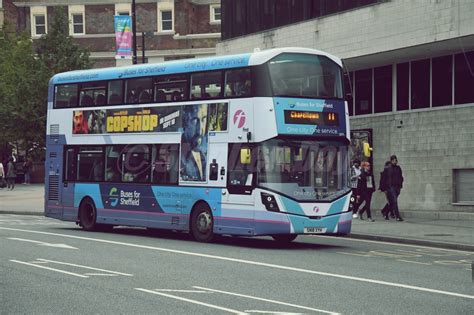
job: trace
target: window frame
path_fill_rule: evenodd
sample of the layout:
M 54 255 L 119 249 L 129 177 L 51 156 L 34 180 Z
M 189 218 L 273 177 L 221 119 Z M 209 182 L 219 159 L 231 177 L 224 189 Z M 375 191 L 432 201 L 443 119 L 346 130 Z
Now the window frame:
M 124 15 L 125 15 L 131 16 L 131 3 L 116 3 L 115 6 L 115 16 Z M 126 13 L 128 14 L 123 14 Z
M 175 22 L 174 5 L 174 1 L 166 2 L 161 1 L 157 1 L 157 29 L 157 33 L 166 34 L 174 34 L 175 30 L 174 24 Z M 163 27 L 162 12 L 166 12 L 167 11 L 171 11 L 171 29 L 169 30 L 164 30 Z
M 85 13 L 85 9 L 84 5 L 71 5 L 68 7 L 69 27 L 69 35 L 74 36 L 81 35 L 85 35 L 86 33 Z M 74 16 L 78 16 L 78 14 L 82 16 L 82 32 L 75 33 L 75 28 L 74 30 L 75 25 L 81 25 L 81 24 L 76 24 L 74 21 Z
M 210 24 L 221 24 L 222 18 L 222 14 L 221 5 L 219 4 L 211 4 L 210 7 Z M 220 9 L 219 18 L 220 19 L 216 19 L 216 9 Z
M 159 21 L 158 26 L 158 31 L 161 33 L 173 33 L 174 31 L 174 11 L 170 9 L 160 9 L 158 15 L 159 15 L 158 18 Z M 170 12 L 171 14 L 171 20 L 163 20 L 163 13 L 165 13 L 166 12 Z M 171 22 L 171 29 L 164 29 L 163 24 L 163 23 L 167 22 Z
M 31 6 L 30 11 L 31 32 L 32 37 L 38 38 L 44 35 L 48 34 L 48 24 L 47 7 L 45 6 Z M 37 32 L 37 28 L 38 24 L 36 22 L 36 17 L 40 17 L 38 16 L 43 16 L 44 18 L 44 33 L 42 34 L 38 34 Z

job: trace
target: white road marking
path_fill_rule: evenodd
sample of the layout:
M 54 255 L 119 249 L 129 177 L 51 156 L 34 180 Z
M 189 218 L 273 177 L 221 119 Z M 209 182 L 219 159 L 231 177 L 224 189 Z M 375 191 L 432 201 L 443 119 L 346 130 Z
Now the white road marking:
M 64 244 L 57 244 L 49 243 L 38 241 L 25 239 L 17 238 L 9 238 L 7 239 L 20 241 L 27 242 L 36 243 L 37 245 L 44 246 L 59 248 L 68 249 L 75 249 L 77 250 L 78 248 Z
M 88 276 L 86 276 L 66 271 L 48 267 L 39 265 L 32 263 L 24 262 L 16 260 L 9 260 L 9 261 L 17 263 L 31 266 L 35 267 L 49 270 L 74 276 L 84 278 L 88 278 Z
M 76 264 L 61 262 L 44 259 L 38 258 L 37 260 L 39 261 L 48 262 L 56 264 L 66 265 L 80 268 L 89 269 L 97 271 L 100 271 L 112 274 L 118 275 L 129 276 L 134 276 L 131 274 L 124 273 L 113 271 L 97 268 L 86 266 Z
M 195 300 L 180 297 L 164 293 L 151 290 L 149 290 L 141 288 L 135 288 L 135 290 L 158 295 L 166 297 L 183 301 L 199 305 L 205 306 L 211 308 L 236 314 L 246 314 L 246 313 L 236 310 L 219 306 L 202 302 Z
M 245 312 L 250 314 L 252 313 L 269 314 L 274 314 L 291 315 L 302 315 L 302 313 L 296 313 L 284 312 L 270 311 L 252 310 L 245 310 Z
M 188 293 L 201 293 L 210 294 L 213 292 L 198 290 L 183 290 L 165 289 L 154 289 L 155 291 L 162 292 L 171 292 Z
M 117 274 L 103 273 L 86 273 L 83 275 L 92 276 L 109 276 L 111 277 L 118 276 Z
M 411 263 L 425 265 L 433 265 L 430 263 L 426 263 L 413 261 L 405 260 L 397 259 L 397 261 Z
M 178 254 L 212 259 L 239 263 L 276 269 L 303 273 L 308 274 L 312 274 L 361 282 L 370 283 L 388 286 L 438 294 L 474 300 L 474 295 L 463 294 L 459 293 L 432 289 L 422 287 L 384 281 L 337 274 L 304 269 L 267 263 L 234 258 L 213 255 L 163 248 L 129 243 L 84 237 L 56 233 L 17 229 L 0 227 L 0 230 L 7 230 L 14 231 L 37 234 L 56 236 L 64 238 L 68 238 L 77 239 L 109 244 L 146 249 Z
M 322 313 L 333 314 L 340 314 L 334 312 L 318 309 L 305 306 L 298 305 L 284 302 L 268 299 L 258 297 L 247 295 L 236 293 L 225 291 L 213 289 L 197 286 L 193 286 L 194 288 L 203 290 L 207 290 L 211 292 L 219 293 L 229 295 L 241 297 L 271 303 L 276 304 L 298 308 Z
M 415 245 L 396 243 L 381 241 L 375 241 L 369 240 L 359 239 L 344 237 L 320 236 L 312 235 L 312 237 L 315 237 L 327 239 L 333 238 L 334 239 L 343 239 L 348 241 L 363 242 L 368 243 L 381 244 L 400 247 L 404 247 L 421 248 L 426 249 L 433 250 L 433 247 L 426 246 L 420 245 Z M 446 251 L 460 253 L 466 253 L 471 254 L 473 253 L 467 251 L 450 249 L 442 248 L 435 248 L 438 250 L 442 251 Z

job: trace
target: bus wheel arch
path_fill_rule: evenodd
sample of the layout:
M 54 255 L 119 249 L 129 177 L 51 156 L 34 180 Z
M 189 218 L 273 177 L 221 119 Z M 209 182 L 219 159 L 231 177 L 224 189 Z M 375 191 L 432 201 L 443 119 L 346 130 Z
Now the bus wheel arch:
M 214 234 L 213 230 L 214 226 L 214 220 L 212 212 L 210 207 L 207 202 L 201 200 L 195 203 L 192 209 L 190 217 L 189 230 L 191 235 L 196 241 L 201 242 L 210 242 L 214 238 Z
M 93 231 L 97 230 L 98 226 L 97 221 L 96 223 L 97 217 L 97 209 L 94 202 L 91 198 L 87 196 L 82 199 L 80 203 L 78 216 L 80 225 L 84 230 L 89 231 Z

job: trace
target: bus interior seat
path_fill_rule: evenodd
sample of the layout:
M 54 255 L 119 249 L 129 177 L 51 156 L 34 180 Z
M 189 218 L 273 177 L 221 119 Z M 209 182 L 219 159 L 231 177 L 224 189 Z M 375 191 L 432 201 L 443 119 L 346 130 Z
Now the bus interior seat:
M 80 106 L 92 106 L 94 105 L 94 101 L 92 97 L 88 95 L 83 95 L 81 99 L 81 100 Z
M 140 93 L 139 98 L 139 103 L 146 103 L 151 102 L 151 97 L 150 93 L 146 90 L 144 90 Z
M 172 94 L 172 100 L 174 101 L 178 101 L 182 100 L 182 97 L 180 92 L 178 91 L 174 91 Z
M 156 98 L 155 101 L 160 102 L 165 102 L 166 100 L 166 95 L 164 91 L 162 90 L 158 90 L 156 94 Z
M 99 94 L 96 96 L 95 105 L 105 105 L 106 99 L 104 94 Z

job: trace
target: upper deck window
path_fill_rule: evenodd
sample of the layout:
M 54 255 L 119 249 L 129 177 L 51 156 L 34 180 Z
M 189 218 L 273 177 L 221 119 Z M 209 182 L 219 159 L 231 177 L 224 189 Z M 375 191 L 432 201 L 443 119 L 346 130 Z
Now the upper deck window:
M 77 84 L 65 84 L 67 85 L 62 85 L 56 86 L 55 91 L 55 108 L 75 107 L 77 106 L 77 102 L 78 86 Z
M 126 85 L 126 92 L 127 90 L 126 99 L 127 103 L 134 104 L 138 104 L 149 103 L 152 101 L 153 91 L 153 85 L 151 77 L 149 78 L 139 78 L 127 80 Z
M 229 70 L 225 72 L 225 97 L 241 97 L 250 96 L 251 92 L 251 76 L 250 69 L 235 69 Z
M 274 58 L 268 62 L 269 72 L 274 96 L 304 97 L 311 98 L 343 98 L 342 88 L 341 69 L 335 62 L 324 56 L 319 56 L 307 54 L 285 53 Z
M 106 104 L 106 82 L 88 82 L 81 85 L 79 96 L 79 106 L 85 106 L 83 107 L 94 106 L 100 106 Z
M 169 101 L 173 102 L 180 101 L 188 99 L 188 83 L 186 75 L 171 75 L 169 76 L 162 76 L 154 78 L 155 98 L 155 102 L 160 103 Z
M 221 92 L 222 71 L 214 71 L 210 72 L 191 74 L 191 99 L 205 99 L 216 98 L 221 97 L 222 93 Z

